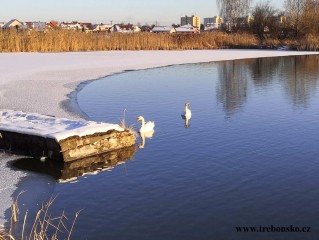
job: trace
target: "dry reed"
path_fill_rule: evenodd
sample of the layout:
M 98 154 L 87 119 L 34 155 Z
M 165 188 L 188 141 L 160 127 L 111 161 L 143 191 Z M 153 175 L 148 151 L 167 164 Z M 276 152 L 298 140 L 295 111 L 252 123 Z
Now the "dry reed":
M 166 34 L 144 33 L 125 34 L 119 33 L 86 33 L 81 31 L 61 30 L 57 30 L 45 32 L 25 31 L 18 32 L 15 30 L 2 30 L 0 33 L 0 52 L 55 52 L 78 51 L 118 50 L 182 50 L 205 49 L 211 49 L 235 47 L 246 48 L 257 47 L 257 40 L 252 34 L 238 34 L 230 35 L 220 32 L 209 32 L 197 34 Z
M 6 228 L 0 226 L 0 240 L 15 240 L 19 239 L 23 240 L 26 239 L 30 240 L 47 239 L 55 240 L 60 239 L 70 239 L 75 223 L 75 222 L 79 215 L 80 211 L 77 212 L 70 226 L 68 228 L 68 219 L 64 212 L 59 216 L 55 217 L 51 217 L 50 208 L 56 198 L 50 198 L 46 203 L 42 205 L 41 209 L 36 214 L 31 230 L 27 233 L 25 231 L 28 215 L 28 210 L 25 214 L 22 226 L 21 234 L 17 233 L 12 233 L 13 226 L 14 228 L 18 222 L 19 214 L 18 201 L 18 197 L 22 194 L 20 193 L 17 198 L 13 201 L 12 208 L 11 226 L 9 230 L 5 229 Z M 16 237 L 21 236 L 22 237 Z

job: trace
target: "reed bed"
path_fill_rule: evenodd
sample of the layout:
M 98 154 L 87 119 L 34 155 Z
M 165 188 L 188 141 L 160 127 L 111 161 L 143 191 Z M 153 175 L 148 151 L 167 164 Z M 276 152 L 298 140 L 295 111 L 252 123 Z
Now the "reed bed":
M 298 40 L 293 39 L 282 41 L 275 38 L 266 39 L 261 46 L 258 39 L 253 34 L 247 33 L 227 34 L 223 32 L 206 32 L 198 34 L 171 34 L 165 33 L 161 34 L 149 33 L 134 33 L 129 34 L 117 33 L 86 33 L 81 31 L 63 30 L 56 30 L 44 32 L 26 31 L 18 32 L 12 29 L 10 30 L 4 30 L 0 31 L 0 52 L 59 52 L 82 51 L 130 50 L 184 50 L 207 49 L 241 48 L 245 49 L 258 48 L 275 48 L 279 46 L 284 45 L 300 50 L 319 50 L 319 40 L 318 36 L 309 35 Z
M 60 216 L 53 217 L 50 212 L 50 208 L 52 205 L 55 199 L 51 198 L 49 201 L 42 205 L 41 209 L 37 212 L 31 226 L 32 226 L 30 230 L 26 230 L 27 226 L 28 214 L 27 210 L 23 218 L 23 219 L 19 219 L 18 199 L 14 200 L 11 209 L 12 210 L 11 215 L 11 225 L 10 229 L 6 229 L 4 226 L 0 226 L 0 240 L 28 240 L 49 239 L 53 240 L 64 239 L 71 239 L 71 234 L 73 230 L 75 223 L 80 211 L 76 213 L 74 218 L 71 224 L 63 211 Z M 15 229 L 19 229 L 19 226 L 22 228 L 19 232 L 12 230 Z M 19 224 L 21 220 L 23 220 L 20 225 Z
M 59 30 L 44 32 L 36 32 L 28 31 L 18 32 L 14 30 L 8 30 L 4 31 L 0 31 L 0 52 L 55 52 L 78 51 L 118 50 L 182 50 L 205 49 L 211 49 L 235 47 L 248 48 L 257 47 L 257 41 L 253 35 L 247 34 L 240 34 L 230 35 L 220 32 L 215 32 L 196 34 L 166 34 L 144 33 L 125 34 L 117 33 L 86 33 L 81 31 Z

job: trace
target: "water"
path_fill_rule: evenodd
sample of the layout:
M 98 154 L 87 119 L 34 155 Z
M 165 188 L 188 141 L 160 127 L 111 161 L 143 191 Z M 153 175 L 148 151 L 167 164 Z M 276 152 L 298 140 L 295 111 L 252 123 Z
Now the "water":
M 117 74 L 88 84 L 77 95 L 79 106 L 94 121 L 119 122 L 126 108 L 126 123 L 138 129 L 137 116 L 142 115 L 148 120 L 155 120 L 155 133 L 151 139 L 145 139 L 144 148 L 130 151 L 122 164 L 109 171 L 102 171 L 95 175 L 87 175 L 80 177 L 73 183 L 56 184 L 53 193 L 58 195 L 53 207 L 54 212 L 66 211 L 72 217 L 77 210 L 83 209 L 76 223 L 72 236 L 76 239 L 216 239 L 313 239 L 319 235 L 318 217 L 319 127 L 318 88 L 319 72 L 317 56 L 289 57 L 241 60 L 214 63 L 183 65 Z M 310 227 L 310 233 L 272 233 L 267 231 L 259 233 L 237 233 L 236 227 L 272 227 Z M 185 102 L 190 102 L 192 113 L 188 129 L 181 117 Z

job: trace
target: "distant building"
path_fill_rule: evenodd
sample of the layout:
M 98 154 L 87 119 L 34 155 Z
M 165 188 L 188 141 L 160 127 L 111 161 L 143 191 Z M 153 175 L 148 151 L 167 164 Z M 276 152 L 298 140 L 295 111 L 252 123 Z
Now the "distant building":
M 151 31 L 151 32 L 156 33 L 175 33 L 176 31 L 174 27 L 170 26 L 154 26 L 154 27 Z
M 196 27 L 191 25 L 192 24 L 188 24 L 186 25 L 185 25 L 178 27 L 174 30 L 176 30 L 176 33 L 197 33 L 201 32 L 198 30 L 200 29 Z
M 222 23 L 223 23 L 223 18 L 219 16 L 213 16 L 215 17 L 204 18 L 204 24 L 205 30 L 209 30 L 216 29 L 220 28 Z
M 6 24 L 4 22 L 0 22 L 0 29 Z
M 96 31 L 99 32 L 104 32 L 109 31 L 112 27 L 113 26 L 109 24 L 105 24 L 101 23 L 102 24 L 97 24 L 93 25 L 93 31 L 96 32 Z
M 50 21 L 50 22 L 46 24 L 46 28 L 49 30 L 53 30 L 61 28 L 60 27 L 58 21 L 55 21 L 54 20 Z
M 152 26 L 146 25 L 144 25 L 140 27 L 142 33 L 143 32 L 150 32 L 152 30 Z
M 44 31 L 46 28 L 46 23 L 44 22 L 25 22 L 24 27 L 23 25 L 22 29 L 27 30 L 39 31 L 40 32 Z
M 235 24 L 239 27 L 249 26 L 252 22 L 254 20 L 253 16 L 248 16 L 244 17 L 241 17 L 237 18 L 237 22 L 236 23 L 238 24 Z
M 60 27 L 65 30 L 81 30 L 82 28 L 81 24 L 75 21 L 70 23 L 66 23 L 64 22 L 60 23 Z
M 82 22 L 80 23 L 81 27 L 81 30 L 87 32 L 92 32 L 93 31 L 93 27 L 92 23 L 86 23 Z
M 3 29 L 14 28 L 18 29 L 19 28 L 24 25 L 23 24 L 23 23 L 17 20 L 17 19 L 13 19 L 3 25 L 2 29 L 3 27 Z
M 185 17 L 181 17 L 181 26 L 189 24 L 200 29 L 201 21 L 200 22 L 200 17 L 196 16 L 193 15 L 189 17 L 186 15 Z
M 115 24 L 115 26 L 114 24 L 110 30 L 110 32 L 127 33 L 134 33 L 139 32 L 142 30 L 137 26 L 133 26 L 133 24 Z

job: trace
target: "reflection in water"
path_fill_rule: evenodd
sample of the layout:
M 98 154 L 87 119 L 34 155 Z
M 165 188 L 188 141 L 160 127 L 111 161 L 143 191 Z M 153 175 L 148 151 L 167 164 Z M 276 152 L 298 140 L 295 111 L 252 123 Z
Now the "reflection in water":
M 191 117 L 192 116 L 182 115 L 181 116 L 184 121 L 184 126 L 185 128 L 189 128 L 190 126 L 189 119 L 190 121 Z
M 190 118 L 191 119 L 192 114 L 190 109 L 190 105 L 188 102 L 186 103 L 185 104 L 184 112 L 180 115 L 183 117 L 181 118 L 185 120 L 184 126 L 185 128 L 189 128 L 190 127 L 189 122 Z
M 282 67 L 286 68 L 281 71 L 285 71 L 289 74 L 283 77 L 284 88 L 287 95 L 290 98 L 293 105 L 298 107 L 299 106 L 306 108 L 308 105 L 311 95 L 315 94 L 316 90 L 317 82 L 319 78 L 318 66 L 319 66 L 319 56 L 312 56 L 311 58 L 308 56 L 298 56 L 300 57 L 295 56 L 285 63 L 287 64 Z M 287 71 L 288 68 L 291 71 Z
M 219 102 L 223 104 L 224 110 L 227 116 L 234 114 L 246 101 L 247 93 L 248 77 L 249 75 L 247 69 L 248 65 L 244 62 L 234 61 L 221 62 L 218 69 L 219 79 L 217 90 L 217 98 Z
M 217 98 L 220 103 L 222 103 L 224 111 L 228 117 L 232 115 L 237 111 L 243 107 L 247 100 L 249 88 L 255 87 L 256 90 L 264 90 L 264 88 L 277 83 L 282 85 L 293 106 L 297 106 L 307 107 L 311 97 L 316 93 L 317 82 L 319 78 L 319 73 L 318 69 L 319 61 L 319 56 L 296 56 L 292 57 L 270 58 L 251 59 L 221 62 L 218 66 L 218 75 L 219 79 L 217 89 Z
M 142 140 L 141 144 L 138 145 L 139 148 L 144 148 L 145 144 L 145 141 L 147 138 L 150 139 L 153 137 L 155 131 L 153 129 L 152 131 L 142 132 L 140 132 L 140 135 Z
M 89 173 L 95 173 L 106 170 L 110 169 L 128 160 L 132 159 L 136 151 L 135 145 L 131 147 L 110 152 L 90 157 L 85 158 L 70 162 L 64 163 L 52 161 L 48 161 L 42 162 L 38 159 L 32 158 L 24 158 L 17 160 L 12 163 L 12 166 L 17 168 L 23 170 L 31 171 L 39 173 L 47 174 L 51 176 L 55 179 L 61 181 L 59 182 L 66 181 L 75 180 L 76 178 Z

